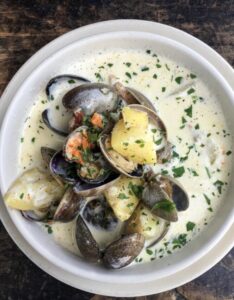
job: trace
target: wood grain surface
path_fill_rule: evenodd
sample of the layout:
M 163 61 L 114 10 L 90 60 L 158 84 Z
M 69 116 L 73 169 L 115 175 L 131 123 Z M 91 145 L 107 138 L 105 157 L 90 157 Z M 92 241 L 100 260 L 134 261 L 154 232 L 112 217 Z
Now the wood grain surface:
M 75 28 L 95 22 L 106 20 L 123 18 L 142 19 L 160 22 L 177 27 L 197 37 L 212 47 L 218 52 L 233 66 L 234 62 L 233 48 L 234 44 L 234 0 L 225 1 L 203 0 L 194 1 L 170 0 L 165 1 L 135 0 L 122 1 L 118 0 L 86 1 L 72 0 L 68 1 L 48 0 L 23 0 L 0 0 L 0 96 L 13 75 L 26 60 L 39 49 L 55 38 Z M 17 247 L 8 235 L 2 224 L 0 222 L 0 300 L 54 299 L 65 299 L 74 300 L 78 299 L 107 300 L 112 298 L 94 295 L 72 288 L 58 281 L 45 273 L 32 263 Z M 213 300 L 222 299 L 229 300 L 234 299 L 234 249 L 218 264 L 205 274 L 193 281 L 172 291 L 152 296 L 136 298 L 138 300 L 145 299 L 156 300 Z

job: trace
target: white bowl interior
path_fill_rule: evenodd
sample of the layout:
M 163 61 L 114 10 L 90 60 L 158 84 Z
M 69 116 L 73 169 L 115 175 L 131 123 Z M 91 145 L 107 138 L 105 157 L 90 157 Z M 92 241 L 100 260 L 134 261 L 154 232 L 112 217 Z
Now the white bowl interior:
M 105 34 L 81 40 L 62 49 L 41 64 L 27 79 L 18 91 L 11 104 L 5 117 L 1 132 L 0 147 L 0 182 L 2 194 L 6 191 L 10 184 L 17 176 L 17 170 L 18 150 L 21 131 L 27 113 L 32 104 L 32 100 L 45 85 L 51 77 L 61 73 L 64 65 L 69 64 L 79 56 L 91 50 L 95 52 L 106 48 L 141 49 L 153 49 L 160 55 L 164 55 L 191 69 L 203 79 L 220 101 L 230 129 L 233 135 L 234 121 L 232 117 L 234 112 L 234 102 L 232 90 L 217 70 L 204 59 L 192 50 L 172 40 L 148 33 L 124 32 Z M 55 264 L 72 273 L 88 278 L 106 282 L 140 282 L 158 278 L 174 273 L 191 264 L 207 252 L 224 234 L 233 222 L 234 209 L 233 202 L 234 185 L 230 184 L 227 195 L 214 220 L 205 228 L 203 232 L 181 250 L 165 258 L 146 264 L 142 264 L 116 271 L 107 270 L 99 265 L 90 264 L 65 250 L 55 243 L 50 236 L 41 230 L 36 224 L 25 221 L 18 212 L 9 209 L 9 214 L 20 232 L 31 245 L 42 255 Z

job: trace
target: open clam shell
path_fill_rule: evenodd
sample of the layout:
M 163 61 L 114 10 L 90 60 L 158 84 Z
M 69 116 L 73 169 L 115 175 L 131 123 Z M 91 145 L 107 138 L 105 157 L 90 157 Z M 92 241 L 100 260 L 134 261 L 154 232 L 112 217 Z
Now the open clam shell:
M 118 173 L 112 172 L 106 180 L 101 183 L 95 184 L 86 183 L 81 181 L 82 180 L 77 181 L 77 182 L 74 187 L 74 192 L 78 195 L 84 197 L 88 197 L 101 194 L 102 193 L 119 179 L 120 175 Z
M 74 192 L 71 186 L 66 191 L 57 208 L 53 217 L 54 222 L 55 221 L 64 222 L 68 222 L 74 219 L 83 207 L 84 200 L 76 194 Z
M 82 218 L 81 216 L 78 216 L 76 223 L 75 235 L 76 239 L 77 245 L 83 257 L 90 261 L 94 262 L 98 262 L 100 259 L 100 255 L 101 253 L 98 245 L 88 227 L 85 222 Z
M 60 183 L 61 181 L 70 184 L 74 184 L 79 180 L 77 174 L 76 169 L 76 165 L 75 163 L 71 163 L 65 160 L 64 156 L 63 155 L 63 151 L 57 151 L 53 156 L 50 161 L 50 166 L 49 164 L 50 170 L 51 172 L 54 177 L 59 179 Z
M 82 212 L 82 216 L 86 222 L 90 224 L 95 227 L 95 228 L 100 230 L 111 231 L 115 229 L 118 224 L 118 220 L 113 211 L 113 210 L 108 203 L 105 198 L 102 194 L 101 194 L 87 199 L 88 203 L 87 202 Z
M 103 154 L 107 160 L 112 166 L 114 168 L 123 175 L 134 178 L 138 178 L 143 176 L 143 167 L 142 165 L 138 165 L 128 160 L 118 153 L 112 149 L 110 141 L 110 135 L 102 135 L 99 140 L 99 145 L 101 150 Z M 149 123 L 150 123 L 156 127 L 160 128 L 161 131 L 165 139 L 167 139 L 167 131 L 166 127 L 163 122 L 158 116 L 155 112 L 146 107 L 142 105 L 136 104 L 132 104 L 128 106 L 130 107 L 137 110 L 142 111 L 147 113 L 149 118 Z
M 108 135 L 102 135 L 99 140 L 99 145 L 102 152 L 102 153 L 111 166 L 120 173 L 128 177 L 135 178 L 139 178 L 143 176 L 143 167 L 132 162 L 128 160 L 115 151 L 111 148 L 110 140 L 110 136 Z
M 118 103 L 118 97 L 113 87 L 109 85 L 100 83 L 86 83 L 75 88 L 71 90 L 65 94 L 62 100 L 64 107 L 70 110 L 75 110 L 79 108 L 83 111 L 85 115 L 91 115 L 95 112 L 99 113 L 116 110 Z
M 142 201 L 151 212 L 155 215 L 170 222 L 175 222 L 179 219 L 178 218 L 176 207 L 174 203 L 169 197 L 165 190 L 160 186 L 158 182 L 157 182 L 152 181 L 147 183 L 143 191 L 142 196 Z

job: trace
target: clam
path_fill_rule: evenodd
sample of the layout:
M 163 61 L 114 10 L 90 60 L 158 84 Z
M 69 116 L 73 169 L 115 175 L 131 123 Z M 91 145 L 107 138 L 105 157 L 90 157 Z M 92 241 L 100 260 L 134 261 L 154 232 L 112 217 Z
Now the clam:
M 142 201 L 145 205 L 153 214 L 161 218 L 171 222 L 175 222 L 179 219 L 178 218 L 176 207 L 174 203 L 170 198 L 168 194 L 165 191 L 160 185 L 157 181 L 151 181 L 146 184 L 146 185 L 143 191 L 142 196 Z
M 181 183 L 174 178 L 168 176 L 158 175 L 157 176 L 157 180 L 160 184 L 160 185 L 166 192 L 173 201 L 175 203 L 177 211 L 182 211 L 186 210 L 189 206 L 189 197 L 183 186 L 182 187 Z
M 42 119 L 44 123 L 50 130 L 59 135 L 62 136 L 66 137 L 68 135 L 68 131 L 65 131 L 62 129 L 55 128 L 51 121 L 49 115 L 50 117 L 51 110 L 49 109 L 45 109 L 42 113 Z
M 83 257 L 90 261 L 94 262 L 98 262 L 100 259 L 100 251 L 99 247 L 97 243 L 93 237 L 88 227 L 85 222 L 82 218 L 81 216 L 78 216 L 76 223 L 75 235 L 76 239 L 77 245 Z
M 75 75 L 67 74 L 63 74 L 65 75 L 59 75 L 55 77 L 54 77 L 47 83 L 45 91 L 48 99 L 49 101 L 54 100 L 55 97 L 53 91 L 56 87 L 57 86 L 63 84 L 63 83 L 68 84 L 68 89 L 70 89 L 72 87 L 70 86 L 84 84 L 84 83 L 89 82 L 89 80 L 83 77 Z
M 58 180 L 69 184 L 75 184 L 78 180 L 77 171 L 77 167 L 75 163 L 71 163 L 65 160 L 64 156 L 63 155 L 63 151 L 57 151 L 53 156 L 50 161 L 50 166 L 49 164 L 50 170 L 51 172 L 54 177 L 60 179 Z
M 143 235 L 137 233 L 133 233 L 133 234 L 126 235 L 116 241 L 112 242 L 104 251 L 103 256 L 103 262 L 106 267 L 115 269 L 119 269 L 124 267 L 128 265 L 139 255 L 142 250 L 143 249 L 145 240 Z
M 116 169 L 117 171 L 126 176 L 134 178 L 143 176 L 143 166 L 127 159 L 112 149 L 111 143 L 111 139 L 110 135 L 102 135 L 99 140 L 99 145 L 102 152 L 107 161 L 112 165 L 112 167 Z M 130 108 L 141 111 L 147 113 L 149 119 L 149 123 L 160 129 L 162 134 L 166 140 L 167 138 L 167 131 L 165 126 L 163 122 L 158 116 L 155 112 L 146 107 L 142 105 L 137 104 L 136 104 L 129 105 Z
M 73 220 L 80 211 L 83 206 L 84 201 L 83 200 L 83 199 L 76 194 L 74 192 L 71 186 L 66 191 L 57 208 L 53 217 L 53 221 L 68 222 L 72 220 Z
M 89 197 L 94 195 L 98 195 L 102 193 L 103 193 L 104 190 L 109 188 L 112 185 L 118 180 L 120 176 L 118 173 L 112 172 L 111 172 L 107 178 L 101 183 L 91 184 L 86 182 L 80 181 L 82 180 L 77 181 L 77 182 L 74 187 L 74 192 L 80 196 L 85 197 Z
M 85 115 L 91 115 L 96 112 L 99 113 L 112 111 L 116 109 L 118 105 L 118 97 L 113 87 L 109 85 L 100 83 L 86 83 L 75 88 L 71 90 L 65 94 L 62 100 L 64 107 L 70 110 L 76 111 L 78 109 L 83 111 Z
M 120 173 L 128 177 L 134 178 L 138 178 L 143 176 L 143 166 L 137 164 L 133 162 L 128 160 L 118 153 L 112 149 L 109 135 L 102 135 L 99 141 L 100 148 L 102 152 L 102 153 L 111 166 Z
M 92 197 L 85 206 L 85 207 L 82 212 L 82 215 L 86 222 L 94 226 L 95 228 L 104 230 L 109 231 L 111 231 L 115 229 L 118 223 L 118 220 L 113 211 L 112 208 L 111 208 L 103 195 L 98 195 L 93 197 Z

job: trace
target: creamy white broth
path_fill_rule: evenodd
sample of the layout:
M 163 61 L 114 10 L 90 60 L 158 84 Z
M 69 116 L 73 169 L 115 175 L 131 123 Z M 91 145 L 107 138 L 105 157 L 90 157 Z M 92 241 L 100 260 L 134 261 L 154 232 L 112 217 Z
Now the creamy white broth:
M 189 194 L 190 204 L 188 210 L 178 213 L 178 222 L 172 223 L 169 231 L 165 238 L 153 248 L 149 250 L 143 250 L 136 261 L 143 262 L 163 257 L 179 249 L 200 232 L 217 212 L 224 199 L 230 175 L 231 156 L 231 138 L 220 106 L 216 97 L 200 78 L 191 71 L 164 57 L 159 57 L 151 50 L 125 50 L 117 49 L 112 51 L 103 51 L 99 53 L 92 53 L 74 61 L 69 65 L 61 67 L 60 74 L 78 74 L 93 81 L 108 82 L 110 75 L 115 75 L 124 85 L 132 87 L 140 91 L 151 100 L 167 128 L 169 141 L 174 145 L 173 159 L 167 163 L 153 167 L 154 171 L 176 177 L 181 183 Z M 61 99 L 63 92 L 57 94 L 55 100 L 47 102 L 45 92 L 41 91 L 28 114 L 22 134 L 19 161 L 22 170 L 37 166 L 41 167 L 43 164 L 39 147 L 44 146 L 59 149 L 63 144 L 64 139 L 53 133 L 44 125 L 41 119 L 41 112 L 48 107 L 56 111 L 57 117 L 56 123 L 66 123 L 65 118 L 66 114 L 62 108 L 61 103 L 56 99 Z M 74 222 L 66 224 L 56 223 L 51 225 L 54 238 L 58 243 L 75 253 L 79 253 L 72 234 Z M 101 231 L 97 239 L 101 239 Z M 74 84 L 68 84 L 71 89 Z

